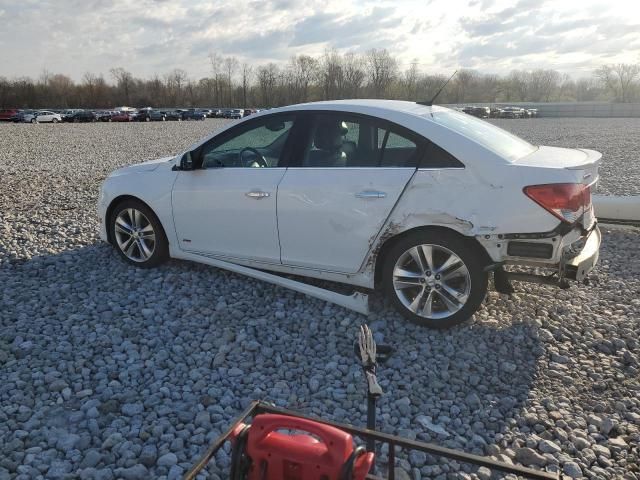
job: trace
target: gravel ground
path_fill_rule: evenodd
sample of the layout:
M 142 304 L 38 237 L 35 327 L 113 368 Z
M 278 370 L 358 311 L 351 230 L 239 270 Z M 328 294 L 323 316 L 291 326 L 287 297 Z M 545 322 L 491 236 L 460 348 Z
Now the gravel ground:
M 110 247 L 98 242 L 95 204 L 99 183 L 115 167 L 177 152 L 220 124 L 215 120 L 205 122 L 73 125 L 5 125 L 0 132 L 0 479 L 75 478 L 115 479 L 179 478 L 250 400 L 262 398 L 309 413 L 359 424 L 364 424 L 363 380 L 352 352 L 352 341 L 363 316 L 290 291 L 202 265 L 173 261 L 156 270 L 139 270 L 124 264 Z M 560 291 L 537 285 L 518 285 L 511 300 L 493 292 L 471 322 L 448 331 L 428 331 L 408 324 L 380 301 L 368 321 L 379 339 L 399 350 L 381 370 L 381 383 L 387 392 L 380 402 L 380 422 L 386 431 L 567 474 L 569 478 L 640 479 L 638 444 L 640 437 L 640 230 L 605 230 L 601 261 L 589 285 Z M 417 454 L 399 458 L 400 478 L 491 478 L 487 472 Z M 210 478 L 222 480 L 230 459 L 228 449 L 219 453 Z M 542 120 L 509 122 L 533 134 L 536 126 L 549 125 Z M 610 142 L 613 120 L 600 130 Z M 553 120 L 555 135 L 559 138 L 561 121 Z
M 539 118 L 518 120 L 496 119 L 491 122 L 537 145 L 546 145 L 573 148 L 586 148 L 596 150 L 603 154 L 598 189 L 598 194 L 613 195 L 640 195 L 640 156 L 638 140 L 638 132 L 640 132 L 640 118 Z

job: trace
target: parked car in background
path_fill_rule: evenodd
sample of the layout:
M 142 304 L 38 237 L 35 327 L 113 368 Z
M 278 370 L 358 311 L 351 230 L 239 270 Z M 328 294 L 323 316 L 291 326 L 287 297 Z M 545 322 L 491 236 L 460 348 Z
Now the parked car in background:
M 519 118 L 524 118 L 525 114 L 524 109 L 517 107 L 508 106 L 501 108 L 500 118 L 510 118 L 514 119 Z
M 502 110 L 500 108 L 496 107 L 489 107 L 489 117 L 492 118 L 499 118 L 501 115 Z
M 472 106 L 466 106 L 462 108 L 462 112 L 480 118 L 489 118 L 490 110 L 488 107 Z
M 109 122 L 113 113 L 112 111 L 106 110 L 100 110 L 94 112 L 98 120 L 98 121 L 105 122 Z
M 15 123 L 29 123 L 35 114 L 35 110 L 27 109 L 22 110 L 18 110 L 16 114 L 12 116 L 10 120 Z
M 21 111 L 17 109 L 13 109 L 9 108 L 11 109 L 1 109 L 0 112 L 0 121 L 11 121 L 13 116 L 14 117 Z
M 182 111 L 178 110 L 168 110 L 164 112 L 165 118 L 165 120 L 170 121 L 182 121 L 183 118 Z
M 197 109 L 189 109 L 187 110 L 182 110 L 181 112 L 183 121 L 184 120 L 205 120 L 206 116 L 203 112 Z
M 224 118 L 224 113 L 223 109 L 217 108 L 213 110 L 213 118 Z
M 589 194 L 597 181 L 601 154 L 595 151 L 533 145 L 485 121 L 443 107 L 388 100 L 347 100 L 303 104 L 275 109 L 234 122 L 180 154 L 119 169 L 104 181 L 99 197 L 100 238 L 111 243 L 123 259 L 134 265 L 152 268 L 173 257 L 229 268 L 241 266 L 317 278 L 369 289 L 381 286 L 395 307 L 412 322 L 431 327 L 447 327 L 465 321 L 479 308 L 487 293 L 489 272 L 494 271 L 495 288 L 506 293 L 510 278 L 564 287 L 571 280 L 582 282 L 597 263 L 601 239 Z M 330 298 L 338 302 L 355 297 L 336 294 Z M 518 274 L 504 270 L 503 265 L 517 265 Z M 541 275 L 537 268 L 546 269 L 552 276 Z
M 233 119 L 242 119 L 244 116 L 244 110 L 242 109 L 232 109 L 229 114 L 228 118 Z
M 81 111 L 84 111 L 81 109 L 65 109 L 67 110 L 63 110 L 60 114 L 63 122 L 67 122 L 72 121 L 72 116 Z
M 141 110 L 136 113 L 134 117 L 134 121 L 165 121 L 166 117 L 165 113 L 161 111 L 152 109 L 144 109 L 146 110 Z
M 533 118 L 538 117 L 538 109 L 526 109 L 526 113 L 529 118 Z
M 50 111 L 46 111 L 36 111 L 31 121 L 33 123 L 57 123 L 62 122 L 62 118 L 60 114 Z
M 121 111 L 115 111 L 111 116 L 110 121 L 113 122 L 129 122 L 133 121 L 135 115 L 131 112 Z
M 243 112 L 243 117 L 249 116 L 249 115 L 257 113 L 257 110 L 253 109 L 244 109 Z
M 99 119 L 94 112 L 87 110 L 82 110 L 84 111 L 79 111 L 74 114 L 70 117 L 66 117 L 68 118 L 64 120 L 68 122 L 79 123 L 84 123 L 95 122 Z

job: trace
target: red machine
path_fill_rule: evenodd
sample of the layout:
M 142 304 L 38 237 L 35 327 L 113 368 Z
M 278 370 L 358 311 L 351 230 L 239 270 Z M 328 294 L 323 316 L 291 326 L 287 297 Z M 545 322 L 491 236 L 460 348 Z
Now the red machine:
M 238 424 L 232 434 L 233 447 L 231 480 L 364 480 L 374 461 L 374 454 L 361 447 L 354 448 L 353 438 L 350 434 L 331 426 L 305 419 L 275 414 L 262 414 L 256 416 L 250 426 L 243 423 Z

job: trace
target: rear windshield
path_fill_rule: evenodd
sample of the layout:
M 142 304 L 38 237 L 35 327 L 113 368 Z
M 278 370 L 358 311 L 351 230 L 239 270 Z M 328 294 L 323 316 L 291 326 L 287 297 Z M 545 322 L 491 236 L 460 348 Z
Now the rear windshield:
M 467 114 L 453 111 L 435 111 L 430 113 L 430 117 L 437 123 L 442 125 L 478 143 L 509 161 L 514 161 L 527 155 L 535 151 L 537 147 L 514 135 L 490 123 Z

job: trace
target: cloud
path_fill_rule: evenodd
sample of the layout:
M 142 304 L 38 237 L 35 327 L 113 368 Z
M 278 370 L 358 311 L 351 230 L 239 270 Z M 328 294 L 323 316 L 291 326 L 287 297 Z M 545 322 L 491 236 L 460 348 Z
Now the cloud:
M 392 7 L 374 7 L 369 14 L 363 15 L 359 14 L 348 17 L 340 17 L 335 14 L 322 12 L 305 18 L 295 24 L 293 31 L 294 35 L 290 45 L 297 46 L 319 43 L 326 43 L 333 46 L 340 46 L 357 45 L 363 42 L 369 43 L 373 31 L 376 35 L 387 34 L 390 29 L 396 28 L 403 22 Z
M 563 71 L 582 71 L 612 61 L 636 61 L 640 56 L 640 26 L 633 14 L 634 5 L 598 0 L 565 0 L 558 2 L 535 0 L 451 0 L 443 1 L 405 0 L 401 2 L 369 0 L 218 0 L 59 0 L 48 2 L 38 0 L 0 1 L 3 76 L 15 77 L 27 75 L 36 77 L 45 69 L 70 75 L 79 80 L 86 71 L 108 75 L 109 68 L 120 65 L 138 76 L 150 76 L 181 68 L 195 78 L 210 74 L 208 53 L 215 52 L 255 64 L 287 61 L 291 55 L 304 54 L 319 56 L 328 46 L 343 51 L 363 52 L 372 47 L 388 49 L 403 67 L 416 60 L 422 69 L 441 74 L 458 67 L 473 67 L 483 71 L 502 73 L 511 68 L 553 68 Z

